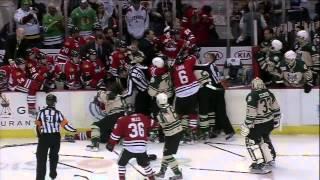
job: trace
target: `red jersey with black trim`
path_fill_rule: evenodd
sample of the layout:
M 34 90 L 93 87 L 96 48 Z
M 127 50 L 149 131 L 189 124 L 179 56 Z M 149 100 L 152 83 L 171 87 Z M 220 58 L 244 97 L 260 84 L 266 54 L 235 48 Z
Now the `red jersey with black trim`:
M 122 137 L 123 139 L 123 147 L 127 150 L 133 153 L 142 153 L 146 152 L 146 146 L 148 138 L 148 135 L 150 131 L 155 125 L 155 123 L 153 119 L 142 114 L 133 114 L 128 116 L 120 117 L 118 120 L 110 136 L 109 143 L 115 145 Z
M 174 59 L 176 58 L 180 50 L 184 45 L 184 40 L 176 40 L 171 37 L 167 37 L 166 35 L 162 35 L 160 38 L 160 42 L 162 45 L 161 52 L 166 56 L 169 58 Z
M 114 77 L 118 77 L 120 73 L 120 71 L 127 71 L 129 68 L 128 62 L 129 62 L 128 58 L 124 53 L 119 50 L 116 50 L 111 54 L 110 59 L 110 66 L 109 71 Z
M 10 74 L 9 79 L 9 89 L 13 91 L 17 88 L 17 89 L 22 91 L 25 92 L 32 91 L 34 92 L 40 89 L 41 85 L 41 84 L 33 80 L 29 79 L 24 71 L 19 68 L 15 66 L 11 66 Z
M 82 37 L 76 38 L 74 38 L 70 36 L 71 37 L 69 37 L 65 39 L 63 47 L 60 50 L 58 56 L 57 54 L 57 59 L 58 63 L 66 63 L 69 59 L 71 54 L 71 50 L 79 50 L 80 46 L 82 46 L 86 44 L 86 42 Z
M 187 57 L 186 58 L 182 64 L 175 64 L 173 65 L 173 69 L 171 73 L 172 80 L 174 85 L 175 91 L 177 97 L 187 97 L 197 93 L 200 87 L 196 77 L 195 76 L 193 70 L 195 63 L 196 65 L 197 59 L 195 56 L 191 55 Z
M 66 80 L 65 85 L 70 89 L 79 89 L 81 88 L 80 79 L 80 66 L 79 64 L 75 64 L 70 61 L 69 61 L 65 64 L 63 73 L 64 72 L 66 76 Z

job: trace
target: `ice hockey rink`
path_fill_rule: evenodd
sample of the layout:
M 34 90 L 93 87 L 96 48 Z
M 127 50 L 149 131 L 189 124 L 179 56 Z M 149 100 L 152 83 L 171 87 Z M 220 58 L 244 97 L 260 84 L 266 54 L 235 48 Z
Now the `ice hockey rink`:
M 311 135 L 273 135 L 272 139 L 278 155 L 275 166 L 270 174 L 262 175 L 230 172 L 198 170 L 192 170 L 192 168 L 238 171 L 246 171 L 250 163 L 250 158 L 244 146 L 244 138 L 238 135 L 231 141 L 224 141 L 223 137 L 210 140 L 213 143 L 226 143 L 229 145 L 215 144 L 211 144 L 237 154 L 237 155 L 212 147 L 202 142 L 198 142 L 193 145 L 181 145 L 177 155 L 176 155 L 183 173 L 183 179 L 190 180 L 319 180 L 319 136 Z M 87 141 L 76 141 L 75 143 L 61 142 L 60 157 L 59 162 L 80 168 L 84 170 L 69 167 L 59 164 L 57 180 L 89 179 L 92 180 L 114 180 L 118 179 L 117 168 L 117 160 L 118 156 L 114 153 L 105 150 L 104 144 L 100 144 L 101 152 L 91 152 L 85 151 L 85 146 L 90 143 Z M 35 180 L 36 156 L 35 158 L 36 145 L 29 145 L 27 146 L 0 148 L 0 180 Z M 158 156 L 158 160 L 150 162 L 155 172 L 161 168 L 160 167 L 163 144 L 148 143 L 148 153 L 152 153 Z M 2 145 L 36 142 L 36 139 L 2 139 L 0 143 Z M 145 179 L 135 169 L 128 165 L 127 168 L 127 179 L 138 180 Z M 64 155 L 78 155 L 100 157 L 100 159 L 96 158 L 72 157 Z M 138 166 L 134 159 L 129 162 L 143 172 Z M 168 170 L 165 179 L 173 175 L 170 169 Z M 120 153 L 121 147 L 117 146 L 115 150 Z M 243 154 L 245 158 L 238 156 Z M 86 171 L 92 171 L 91 173 Z

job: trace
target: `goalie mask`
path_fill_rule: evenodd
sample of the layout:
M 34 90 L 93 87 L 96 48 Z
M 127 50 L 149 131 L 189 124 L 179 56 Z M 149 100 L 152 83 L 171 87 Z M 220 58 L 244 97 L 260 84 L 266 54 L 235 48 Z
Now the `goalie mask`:
M 260 78 L 256 77 L 256 78 L 252 80 L 251 84 L 252 88 L 252 90 L 259 90 L 266 89 L 266 87 L 264 83 Z
M 161 93 L 157 95 L 156 98 L 156 102 L 159 108 L 165 108 L 169 106 L 168 102 L 168 98 L 166 94 L 162 93 Z
M 295 64 L 297 55 L 294 51 L 290 50 L 291 51 L 287 51 L 284 56 L 285 56 L 285 61 L 288 65 L 289 66 L 291 67 L 295 65 L 293 64 Z
M 46 102 L 47 106 L 51 107 L 55 107 L 55 105 L 57 102 L 57 97 L 55 95 L 51 94 L 50 94 L 46 96 Z

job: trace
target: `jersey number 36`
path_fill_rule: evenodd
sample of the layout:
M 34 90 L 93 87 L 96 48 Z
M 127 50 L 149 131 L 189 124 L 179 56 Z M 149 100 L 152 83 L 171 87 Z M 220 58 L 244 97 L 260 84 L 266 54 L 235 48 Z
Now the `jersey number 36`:
M 131 133 L 128 135 L 132 138 L 135 138 L 139 136 L 142 137 L 144 137 L 144 124 L 141 122 L 137 123 L 130 123 L 128 126 L 129 129 L 131 129 Z

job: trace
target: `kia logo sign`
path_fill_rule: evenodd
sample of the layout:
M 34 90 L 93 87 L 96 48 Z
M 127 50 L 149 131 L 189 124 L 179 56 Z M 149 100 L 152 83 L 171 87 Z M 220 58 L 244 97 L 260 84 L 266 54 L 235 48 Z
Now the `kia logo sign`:
M 214 55 L 216 58 L 216 60 L 220 60 L 224 58 L 223 53 L 218 51 L 209 51 L 205 53 L 204 52 L 204 56 L 207 54 L 214 54 Z
M 234 57 L 236 58 L 240 58 L 242 60 L 247 60 L 251 59 L 251 51 L 241 50 L 242 51 L 238 51 L 234 53 Z

